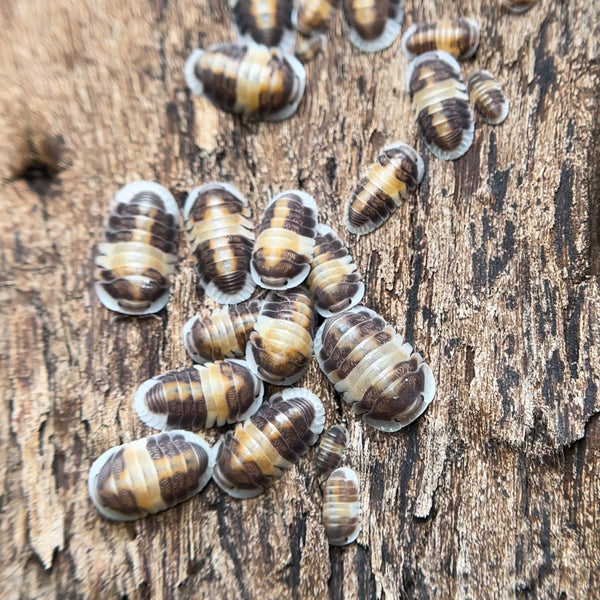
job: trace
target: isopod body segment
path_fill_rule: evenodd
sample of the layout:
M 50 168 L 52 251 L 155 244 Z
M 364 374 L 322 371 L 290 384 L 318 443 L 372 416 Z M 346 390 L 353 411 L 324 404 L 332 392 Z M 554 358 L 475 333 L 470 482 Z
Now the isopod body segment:
M 423 179 L 424 173 L 424 164 L 420 154 L 407 144 L 400 142 L 396 142 L 383 150 L 369 167 L 357 186 L 345 207 L 345 225 L 350 232 L 359 235 L 370 233 L 387 221 L 390 217 L 410 194 L 414 192 Z
M 215 452 L 202 438 L 188 431 L 172 431 L 150 436 L 112 448 L 101 455 L 91 466 L 88 478 L 89 494 L 95 506 L 105 518 L 120 521 L 131 521 L 172 507 L 190 498 L 202 490 L 211 478 L 214 466 Z
M 330 545 L 339 546 L 346 545 L 356 540 L 360 532 L 361 507 L 360 502 L 360 488 L 357 474 L 350 468 L 339 468 L 332 472 L 329 478 L 322 484 L 323 498 L 323 523 Z
M 316 202 L 309 194 L 296 190 L 288 190 L 277 195 L 267 204 L 258 228 L 250 267 L 253 280 L 256 284 L 268 289 L 288 289 L 298 285 L 307 277 L 310 270 L 310 264 L 314 251 L 318 213 Z
M 325 418 L 325 412 L 319 397 L 303 388 L 289 388 L 273 396 L 250 418 L 237 426 L 234 432 L 227 433 L 218 445 L 216 463 L 213 478 L 217 485 L 234 498 L 250 498 L 258 495 L 270 487 L 305 454 L 316 441 L 323 429 Z
M 253 230 L 252 210 L 244 196 L 232 184 L 211 182 L 194 189 L 188 195 L 184 208 L 184 219 L 193 253 L 197 260 L 197 266 L 200 277 L 200 284 L 210 298 L 225 304 L 234 304 L 248 299 L 254 291 L 255 286 L 250 274 L 250 260 L 255 238 Z
M 316 452 L 315 460 L 317 473 L 323 480 L 335 469 L 339 466 L 349 442 L 347 429 L 342 424 L 336 424 L 329 428 L 322 437 Z
M 480 70 L 471 74 L 468 80 L 467 84 L 470 100 L 477 113 L 482 117 L 484 121 L 490 124 L 495 125 L 502 123 L 508 115 L 510 103 L 501 86 L 493 74 L 486 70 Z
M 303 97 L 306 77 L 304 67 L 296 58 L 275 48 L 268 48 L 262 45 L 247 45 L 225 44 L 204 50 L 196 50 L 188 58 L 184 66 L 184 73 L 187 85 L 195 94 L 203 95 L 217 107 L 228 112 L 250 116 L 269 121 L 279 121 L 290 117 L 295 113 Z
M 158 429 L 183 429 L 190 430 L 205 429 L 241 421 L 256 412 L 263 399 L 263 382 L 252 373 L 245 362 L 235 359 L 228 359 L 167 372 L 147 380 L 140 385 L 134 397 L 134 407 L 141 420 L 149 426 Z
M 167 189 L 156 183 L 148 181 L 135 181 L 118 190 L 112 203 L 105 233 L 105 242 L 98 245 L 95 291 L 102 304 L 111 310 L 130 315 L 142 315 L 156 313 L 164 307 L 168 299 L 177 251 L 177 239 L 179 224 L 179 211 L 176 201 Z
M 259 377 L 268 382 L 279 385 L 289 385 L 298 381 L 308 368 L 312 356 L 315 318 L 311 296 L 306 289 L 301 286 L 290 290 L 269 292 L 263 302 L 254 329 L 250 335 L 246 350 L 246 359 L 250 367 Z
M 311 268 L 306 284 L 313 295 L 317 312 L 323 316 L 328 317 L 347 309 L 359 303 L 364 295 L 365 287 L 350 254 L 335 231 L 326 225 L 319 223 L 317 227 L 317 234 Z
M 471 146 L 474 135 L 474 120 L 466 87 L 462 79 L 460 67 L 455 58 L 443 51 L 430 51 L 415 57 L 408 66 L 407 86 L 414 111 L 417 117 L 419 131 L 428 149 L 436 156 L 444 160 L 454 160 L 464 155 Z
M 245 355 L 247 341 L 254 327 L 260 308 L 260 301 L 253 300 L 243 303 L 209 310 L 205 309 L 201 313 L 190 318 L 183 327 L 183 343 L 192 360 L 202 364 L 206 362 L 228 358 L 239 358 Z
M 261 44 L 270 47 L 278 47 L 285 51 L 289 51 L 294 43 L 294 33 L 291 20 L 291 16 L 293 5 L 293 0 L 235 0 L 233 7 L 233 15 L 236 28 L 241 42 Z
M 456 19 L 448 19 L 435 22 L 421 22 L 412 25 L 402 36 L 402 51 L 410 59 L 427 51 L 440 50 L 447 52 L 455 58 L 461 60 L 471 57 L 476 52 L 480 38 L 480 31 L 478 23 L 473 19 L 461 17 Z
M 377 52 L 390 46 L 399 35 L 403 18 L 403 0 L 342 0 L 344 19 L 350 42 L 364 52 Z
M 381 431 L 394 432 L 409 424 L 421 415 L 431 402 L 435 393 L 435 382 L 431 370 L 418 353 L 414 353 L 411 345 L 405 342 L 386 321 L 371 309 L 361 306 L 357 306 L 325 321 L 318 331 L 315 340 L 315 353 L 319 366 L 346 402 L 352 405 L 355 414 L 362 416 L 364 422 Z

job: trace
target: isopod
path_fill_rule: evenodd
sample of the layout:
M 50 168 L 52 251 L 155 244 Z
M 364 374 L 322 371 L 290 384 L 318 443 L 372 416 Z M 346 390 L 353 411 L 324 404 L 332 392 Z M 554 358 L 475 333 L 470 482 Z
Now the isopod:
M 454 160 L 464 155 L 471 146 L 474 135 L 474 119 L 466 88 L 462 78 L 459 64 L 451 55 L 442 51 L 431 51 L 420 55 L 411 61 L 408 69 L 407 86 L 417 119 L 419 131 L 428 149 L 436 156 L 444 160 Z
M 279 385 L 289 385 L 299 380 L 308 368 L 312 356 L 314 329 L 314 313 L 312 299 L 305 288 L 298 287 L 290 290 L 269 292 L 262 304 L 254 329 L 250 335 L 246 350 L 246 359 L 250 367 L 259 377 L 268 382 Z
M 377 52 L 390 46 L 400 33 L 403 16 L 403 0 L 343 0 L 344 19 L 350 42 L 364 52 Z
M 509 10 L 514 13 L 523 13 L 532 8 L 535 3 L 536 5 L 537 0 L 500 0 L 501 5 Z
M 435 22 L 421 22 L 412 25 L 402 36 L 402 51 L 410 59 L 427 51 L 438 50 L 445 51 L 457 59 L 465 59 L 471 57 L 476 52 L 480 38 L 480 31 L 478 23 L 472 18 L 447 19 Z
M 91 466 L 88 478 L 89 494 L 95 506 L 105 518 L 120 521 L 131 521 L 172 507 L 192 497 L 203 489 L 212 476 L 215 460 L 215 452 L 202 438 L 190 432 L 176 430 L 150 436 L 112 448 L 101 455 Z
M 247 342 L 256 322 L 260 307 L 260 302 L 255 300 L 245 303 L 223 307 L 212 310 L 205 309 L 201 313 L 190 318 L 183 327 L 183 343 L 190 357 L 197 363 L 201 363 L 228 358 L 238 358 L 244 356 Z
M 304 67 L 296 58 L 275 48 L 268 48 L 262 45 L 246 45 L 226 44 L 205 50 L 199 49 L 191 54 L 186 61 L 184 68 L 186 83 L 194 94 L 203 95 L 217 107 L 228 112 L 250 116 L 269 121 L 278 121 L 291 117 L 296 111 L 303 97 L 306 77 Z
M 250 266 L 252 277 L 256 284 L 268 289 L 288 289 L 300 284 L 308 275 L 314 250 L 318 214 L 316 202 L 309 194 L 296 190 L 289 190 L 276 195 L 267 205 L 258 229 Z
M 507 117 L 509 110 L 509 101 L 504 92 L 501 86 L 494 76 L 488 70 L 481 70 L 472 74 L 469 78 L 467 84 L 470 100 L 476 111 L 480 114 L 484 121 L 490 124 L 495 125 L 502 123 Z
M 343 455 L 348 445 L 348 433 L 346 428 L 340 424 L 336 424 L 328 429 L 323 436 L 317 449 L 315 459 L 317 472 L 323 480 L 333 471 L 338 467 L 343 457 Z
M 361 179 L 345 208 L 345 225 L 350 232 L 358 235 L 370 233 L 387 221 L 407 197 L 413 192 L 422 181 L 424 174 L 424 164 L 420 154 L 407 144 L 400 142 L 396 142 L 383 150 Z
M 311 35 L 316 32 L 321 32 L 325 30 L 335 11 L 338 8 L 340 0 L 300 0 L 292 13 L 292 22 L 299 32 L 306 36 Z
M 183 215 L 193 253 L 197 260 L 197 266 L 200 277 L 200 284 L 210 298 L 222 303 L 235 304 L 248 299 L 256 288 L 250 274 L 250 261 L 255 238 L 253 230 L 252 210 L 244 196 L 233 185 L 213 182 L 197 187 L 190 192 L 185 203 Z
M 168 300 L 177 252 L 177 238 L 179 223 L 179 211 L 176 201 L 167 189 L 156 183 L 148 181 L 135 181 L 123 187 L 117 192 L 109 210 L 110 214 L 105 232 L 105 242 L 99 244 L 95 263 L 97 267 L 95 289 L 102 304 L 111 310 L 130 315 L 142 315 L 156 313 L 164 307 Z
M 327 45 L 327 40 L 324 34 L 307 37 L 299 37 L 296 42 L 294 53 L 295 56 L 303 65 L 313 60 L 316 56 L 324 51 Z
M 306 284 L 314 298 L 315 308 L 320 315 L 327 317 L 331 316 L 358 304 L 364 296 L 365 287 L 357 270 L 357 266 L 335 231 L 326 225 L 319 223 L 317 227 L 317 234 L 311 268 Z
M 234 0 L 233 15 L 240 42 L 248 44 L 254 43 L 264 45 L 268 47 L 278 47 L 282 50 L 289 51 L 293 45 L 295 37 L 291 20 L 291 16 L 293 5 L 293 0 Z
M 334 471 L 322 485 L 323 497 L 323 523 L 330 546 L 343 546 L 355 541 L 359 534 L 361 529 L 360 521 L 361 517 L 360 492 L 358 477 L 352 469 L 346 468 L 339 468 Z
M 317 440 L 324 427 L 325 412 L 319 397 L 304 388 L 291 388 L 274 395 L 250 418 L 237 426 L 234 432 L 228 432 L 218 445 L 216 463 L 213 478 L 217 485 L 234 498 L 248 498 L 256 496 L 265 491 L 300 459 Z
M 141 420 L 147 425 L 156 429 L 184 429 L 189 430 L 206 429 L 242 421 L 255 412 L 261 404 L 263 397 L 263 382 L 250 371 L 244 360 L 228 359 L 221 361 L 170 371 L 147 380 L 140 385 L 134 397 L 134 407 Z
M 431 370 L 418 353 L 414 353 L 411 345 L 405 342 L 401 336 L 374 311 L 363 306 L 357 306 L 325 321 L 318 331 L 315 340 L 315 353 L 319 366 L 346 402 L 353 405 L 354 414 L 362 416 L 364 422 L 381 431 L 394 432 L 409 424 L 423 413 L 432 400 L 435 393 L 435 382 Z

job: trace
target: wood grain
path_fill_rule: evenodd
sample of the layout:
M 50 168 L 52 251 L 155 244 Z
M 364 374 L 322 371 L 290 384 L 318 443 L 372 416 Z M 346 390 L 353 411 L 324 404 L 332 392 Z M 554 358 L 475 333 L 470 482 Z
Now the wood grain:
M 1 1 L 0 135 L 0 368 L 3 417 L 0 422 L 0 534 L 3 544 L 0 584 L 1 598 L 592 598 L 600 594 L 600 429 L 598 387 L 600 364 L 600 134 L 599 3 L 541 0 L 525 15 L 511 15 L 495 1 L 407 1 L 403 29 L 419 20 L 464 13 L 482 23 L 481 45 L 474 59 L 464 64 L 464 75 L 482 67 L 496 73 L 512 103 L 509 118 L 500 128 L 477 123 L 474 145 L 464 158 L 450 164 L 431 157 L 420 142 L 404 85 L 407 67 L 398 42 L 377 56 L 361 54 L 346 41 L 340 14 L 333 23 L 326 52 L 308 65 L 307 93 L 296 117 L 278 124 L 260 124 L 235 118 L 188 94 L 181 69 L 190 50 L 231 38 L 229 11 L 224 0 Z M 265 495 L 241 503 L 224 496 L 214 485 L 180 507 L 132 524 L 108 523 L 93 509 L 85 488 L 89 466 L 106 448 L 151 433 L 132 411 L 132 394 L 140 382 L 167 369 L 189 365 L 181 340 L 181 327 L 194 312 L 210 304 L 197 290 L 193 261 L 183 234 L 171 300 L 159 316 L 141 319 L 117 317 L 101 306 L 93 292 L 94 255 L 110 200 L 120 185 L 137 178 L 153 179 L 170 188 L 181 203 L 188 189 L 208 180 L 231 180 L 252 203 L 257 217 L 272 194 L 294 186 L 316 197 L 321 220 L 341 233 L 366 279 L 366 300 L 412 342 L 432 367 L 439 391 L 422 419 L 394 435 L 364 427 L 332 391 L 314 361 L 301 383 L 323 397 L 330 425 L 338 419 L 348 425 L 351 441 L 346 463 L 360 473 L 363 503 L 362 533 L 350 548 L 328 548 L 321 520 L 321 499 L 312 458 L 305 459 Z M 343 231 L 343 203 L 381 147 L 399 139 L 416 145 L 425 158 L 426 176 L 417 196 L 376 233 L 358 238 Z

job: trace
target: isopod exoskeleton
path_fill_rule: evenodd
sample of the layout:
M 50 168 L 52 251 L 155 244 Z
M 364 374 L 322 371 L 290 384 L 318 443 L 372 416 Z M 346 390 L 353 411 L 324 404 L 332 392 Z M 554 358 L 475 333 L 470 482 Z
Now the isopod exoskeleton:
M 464 155 L 471 146 L 474 135 L 474 121 L 465 84 L 462 79 L 459 63 L 451 55 L 442 51 L 431 51 L 420 55 L 411 61 L 408 69 L 407 86 L 414 111 L 417 117 L 419 131 L 428 149 L 436 156 L 444 160 L 454 160 Z
M 343 546 L 355 541 L 359 534 L 361 529 L 360 521 L 361 517 L 360 492 L 358 477 L 352 469 L 346 468 L 339 468 L 334 471 L 322 485 L 323 497 L 323 522 L 330 546 Z
M 364 295 L 365 287 L 357 270 L 357 266 L 335 231 L 326 225 L 319 223 L 317 227 L 317 234 L 311 268 L 306 284 L 314 298 L 315 307 L 318 313 L 326 317 L 332 316 L 357 304 L 361 301 Z
M 486 70 L 481 70 L 472 74 L 469 78 L 467 84 L 470 100 L 477 113 L 482 117 L 484 121 L 490 124 L 495 125 L 502 123 L 507 117 L 509 110 L 509 101 L 504 92 L 500 84 L 492 74 Z
M 501 5 L 509 10 L 514 13 L 521 13 L 525 12 L 531 8 L 535 3 L 536 5 L 537 0 L 500 0 Z
M 317 449 L 315 459 L 317 472 L 321 479 L 325 479 L 333 470 L 337 468 L 341 461 L 344 453 L 348 445 L 348 433 L 346 428 L 340 424 L 336 424 L 328 429 L 323 436 Z
M 312 299 L 305 288 L 300 287 L 289 290 L 269 292 L 262 304 L 254 329 L 250 335 L 246 350 L 246 359 L 251 369 L 263 380 L 278 385 L 289 385 L 299 380 L 308 368 L 312 356 L 314 329 L 314 315 Z
M 435 393 L 435 382 L 431 370 L 418 353 L 414 353 L 411 345 L 405 342 L 385 320 L 372 310 L 362 306 L 357 306 L 325 321 L 318 331 L 315 340 L 315 353 L 319 366 L 338 392 L 342 394 L 345 402 L 352 404 L 355 414 L 362 415 L 364 422 L 381 431 L 394 432 L 409 424 L 423 413 L 432 400 Z
M 99 244 L 95 263 L 97 267 L 95 289 L 98 297 L 103 305 L 112 310 L 129 315 L 142 315 L 156 313 L 164 307 L 169 297 L 172 276 L 177 253 L 177 238 L 179 223 L 179 211 L 176 201 L 167 189 L 156 183 L 148 181 L 137 181 L 124 186 L 117 192 L 109 210 L 110 214 L 105 232 L 105 242 Z
M 147 425 L 156 429 L 184 429 L 189 430 L 206 429 L 242 421 L 254 413 L 262 403 L 264 389 L 262 381 L 251 372 L 244 360 L 228 359 L 167 372 L 147 380 L 139 386 L 134 398 L 134 407 L 141 420 Z
M 403 0 L 343 0 L 344 21 L 348 32 L 348 36 L 351 43 L 364 52 L 377 52 L 390 46 L 400 33 L 404 6 Z
M 242 46 L 233 44 L 226 44 L 207 49 L 194 51 L 186 61 L 184 68 L 185 79 L 188 86 L 195 94 L 204 95 L 217 107 L 228 112 L 252 116 L 269 121 L 279 121 L 292 116 L 296 111 L 303 97 L 306 77 L 304 67 L 296 58 L 277 49 L 259 45 Z
M 216 463 L 213 478 L 217 485 L 234 498 L 250 498 L 258 495 L 271 486 L 304 455 L 317 440 L 323 429 L 325 418 L 325 412 L 319 397 L 303 388 L 291 388 L 274 395 L 250 418 L 237 426 L 234 432 L 228 432 L 218 445 Z
M 260 302 L 254 300 L 249 302 L 210 310 L 205 310 L 189 319 L 183 327 L 183 343 L 192 360 L 202 364 L 206 362 L 228 358 L 239 358 L 245 355 L 247 341 L 257 319 L 260 307 Z
M 339 4 L 339 0 L 300 0 L 292 13 L 292 21 L 294 25 L 300 33 L 306 36 L 311 35 L 316 32 L 323 32 L 327 26 Z
M 295 37 L 291 20 L 291 16 L 293 5 L 293 0 L 233 0 L 233 13 L 235 25 L 241 42 L 261 44 L 270 47 L 278 47 L 285 51 L 289 51 L 293 45 Z
M 268 289 L 286 289 L 294 287 L 301 283 L 308 275 L 314 250 L 318 212 L 316 202 L 309 194 L 296 190 L 289 190 L 276 195 L 267 205 L 258 229 L 251 262 L 251 274 L 256 284 Z
M 440 50 L 447 52 L 457 59 L 465 59 L 471 57 L 476 52 L 480 38 L 480 31 L 478 23 L 473 18 L 462 18 L 441 20 L 436 22 L 421 22 L 412 25 L 402 36 L 402 51 L 410 59 L 427 51 Z
M 350 232 L 358 235 L 370 233 L 388 220 L 410 193 L 414 192 L 423 179 L 424 173 L 424 164 L 420 154 L 407 144 L 400 142 L 396 142 L 383 150 L 361 179 L 345 208 L 345 225 Z
M 210 298 L 225 304 L 235 304 L 248 299 L 256 288 L 250 273 L 250 261 L 255 237 L 253 231 L 252 210 L 244 196 L 231 184 L 213 182 L 193 189 L 189 194 L 185 203 L 183 215 L 193 253 L 197 260 L 197 266 L 200 277 L 200 284 Z
M 91 466 L 88 478 L 89 494 L 95 506 L 105 518 L 120 521 L 131 521 L 172 507 L 190 498 L 202 490 L 212 476 L 216 453 L 202 438 L 188 431 L 172 431 L 150 436 L 112 448 L 100 456 Z

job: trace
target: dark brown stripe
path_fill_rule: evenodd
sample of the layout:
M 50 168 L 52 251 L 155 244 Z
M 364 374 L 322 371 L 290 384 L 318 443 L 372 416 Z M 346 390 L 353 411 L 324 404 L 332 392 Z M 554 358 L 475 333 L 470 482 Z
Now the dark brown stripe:
M 430 143 L 435 145 L 445 151 L 451 151 L 456 149 L 460 144 L 464 136 L 464 132 L 469 129 L 473 121 L 470 107 L 467 101 L 457 98 L 444 99 L 441 103 L 424 108 L 419 113 L 417 119 L 419 131 L 424 138 Z M 433 120 L 438 118 L 442 112 L 449 126 L 451 132 L 442 135 L 438 126 L 433 125 Z M 429 110 L 432 106 L 441 107 L 441 111 L 437 110 L 434 114 Z

